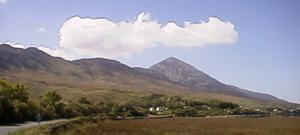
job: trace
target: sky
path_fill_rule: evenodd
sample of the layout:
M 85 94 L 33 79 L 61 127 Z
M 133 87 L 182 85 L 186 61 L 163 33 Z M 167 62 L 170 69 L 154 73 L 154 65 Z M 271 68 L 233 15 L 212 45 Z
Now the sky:
M 300 44 L 300 14 L 300 1 L 294 0 L 229 0 L 225 1 L 207 0 L 164 0 L 129 0 L 125 1 L 103 0 L 25 0 L 0 0 L 0 43 L 9 43 L 17 47 L 25 47 L 34 46 L 52 55 L 72 60 L 81 58 L 102 57 L 115 59 L 131 66 L 148 67 L 166 58 L 173 56 L 186 62 L 217 79 L 225 83 L 258 92 L 268 93 L 280 98 L 290 101 L 300 103 Z

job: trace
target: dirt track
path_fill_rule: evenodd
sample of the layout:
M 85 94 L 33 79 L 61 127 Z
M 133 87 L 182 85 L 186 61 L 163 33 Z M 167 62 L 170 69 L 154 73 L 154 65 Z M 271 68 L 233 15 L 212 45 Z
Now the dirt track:
M 14 131 L 26 128 L 35 127 L 33 126 L 38 126 L 38 123 L 36 122 L 26 122 L 28 123 L 20 124 L 4 125 L 0 125 L 0 135 L 6 135 L 11 132 L 15 132 Z M 67 121 L 63 119 L 59 119 L 61 120 L 57 120 L 47 121 L 41 122 L 41 125 L 49 124 L 58 122 L 63 121 Z

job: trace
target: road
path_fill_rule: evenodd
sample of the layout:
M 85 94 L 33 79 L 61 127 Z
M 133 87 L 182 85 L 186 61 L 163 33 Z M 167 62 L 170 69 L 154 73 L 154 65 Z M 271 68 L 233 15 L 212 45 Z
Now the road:
M 38 123 L 36 122 L 29 122 L 22 124 L 6 125 L 0 125 L 0 135 L 7 135 L 7 134 L 15 131 L 18 130 L 26 128 L 29 128 L 33 127 L 38 126 Z M 45 121 L 41 122 L 41 125 L 49 124 L 63 121 L 67 121 L 65 119 L 61 119 L 59 120 Z

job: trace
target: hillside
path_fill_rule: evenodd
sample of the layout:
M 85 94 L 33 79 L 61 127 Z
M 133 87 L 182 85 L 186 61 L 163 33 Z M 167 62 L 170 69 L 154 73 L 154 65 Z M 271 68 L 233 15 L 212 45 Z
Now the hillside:
M 77 97 L 88 96 L 93 99 L 98 100 L 104 100 L 125 101 L 138 96 L 152 93 L 156 93 L 172 95 L 177 95 L 204 100 L 209 100 L 213 99 L 224 100 L 244 104 L 286 103 L 270 95 L 253 92 L 236 87 L 224 84 L 211 77 L 203 72 L 184 62 L 173 57 L 167 59 L 149 68 L 130 67 L 118 61 L 100 58 L 84 59 L 69 61 L 57 57 L 53 57 L 42 51 L 35 48 L 30 48 L 24 49 L 14 48 L 4 43 L 0 47 L 0 78 L 24 83 L 31 87 L 33 95 L 39 95 L 45 91 L 54 90 L 62 94 L 70 100 Z
M 275 101 L 279 100 L 279 99 L 273 96 L 265 94 L 253 92 L 246 90 L 238 88 L 238 87 L 227 85 L 211 77 L 205 73 L 197 69 L 191 65 L 184 62 L 174 57 L 170 57 L 150 67 L 151 70 L 156 71 L 164 75 L 170 80 L 190 88 L 196 91 L 202 91 L 215 93 L 222 94 L 238 96 L 248 98 L 264 101 Z

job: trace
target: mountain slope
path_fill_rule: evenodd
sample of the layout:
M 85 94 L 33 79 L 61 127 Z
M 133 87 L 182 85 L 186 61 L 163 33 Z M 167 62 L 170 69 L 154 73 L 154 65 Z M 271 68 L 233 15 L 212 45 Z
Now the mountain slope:
M 126 65 L 114 60 L 105 59 L 101 58 L 85 59 L 70 61 L 48 55 L 42 51 L 35 48 L 30 48 L 24 49 L 14 48 L 9 45 L 4 44 L 0 46 L 0 78 L 8 79 L 14 81 L 25 83 L 43 91 L 46 87 L 50 89 L 61 90 L 61 92 L 66 93 L 70 96 L 75 92 L 79 94 L 92 94 L 96 93 L 101 95 L 101 90 L 106 91 L 110 89 L 127 90 L 141 92 L 145 93 L 149 92 L 164 93 L 183 93 L 185 88 L 176 84 L 172 84 L 166 80 L 158 80 L 148 75 Z M 88 93 L 83 90 L 88 90 L 93 92 Z M 69 91 L 62 89 L 72 89 Z
M 218 85 L 222 85 L 222 84 L 213 78 L 199 70 L 188 64 L 174 57 L 170 57 L 150 67 L 151 70 L 156 71 L 164 75 L 169 79 L 175 82 L 194 88 L 205 87 L 209 87 L 213 85 L 220 86 Z
M 23 83 L 32 87 L 32 93 L 38 95 L 49 90 L 55 90 L 59 92 L 70 99 L 75 97 L 88 96 L 96 100 L 100 99 L 107 100 L 111 99 L 118 100 L 124 96 L 122 100 L 127 100 L 135 96 L 150 93 L 156 93 L 172 95 L 191 96 L 201 99 L 216 99 L 229 101 L 239 103 L 244 103 L 248 102 L 255 103 L 263 101 L 281 101 L 276 98 L 269 95 L 257 93 L 240 89 L 236 87 L 227 85 L 220 82 L 201 71 L 186 63 L 175 58 L 169 58 L 155 65 L 148 69 L 137 67 L 133 68 L 114 60 L 105 59 L 101 58 L 85 59 L 70 61 L 57 57 L 53 57 L 42 51 L 35 48 L 30 48 L 24 49 L 14 48 L 9 45 L 4 44 L 0 46 L 0 79 L 6 79 Z
M 26 49 L 14 48 L 9 45 L 3 44 L 5 45 L 0 45 L 0 70 L 7 71 L 20 71 L 18 72 L 25 71 L 42 71 L 58 75 L 70 75 L 75 72 L 77 72 L 80 70 L 78 67 L 74 67 L 72 63 L 61 58 L 53 57 L 44 52 L 32 47 Z
M 266 101 L 278 101 L 280 100 L 270 95 L 253 92 L 246 90 L 241 89 L 237 87 L 227 85 L 220 82 L 201 71 L 190 65 L 174 57 L 170 57 L 150 67 L 151 70 L 156 71 L 164 75 L 170 80 L 183 85 L 197 91 L 203 91 L 216 93 L 223 94 L 238 96 L 243 97 L 259 100 Z

